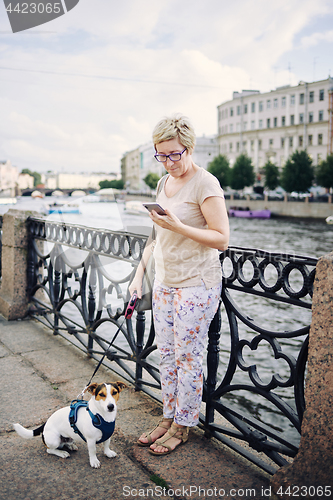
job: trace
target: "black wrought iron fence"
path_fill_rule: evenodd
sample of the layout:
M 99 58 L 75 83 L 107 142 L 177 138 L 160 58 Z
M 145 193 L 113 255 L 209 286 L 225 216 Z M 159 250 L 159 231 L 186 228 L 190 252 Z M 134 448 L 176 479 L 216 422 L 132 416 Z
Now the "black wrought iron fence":
M 303 318 L 299 311 L 310 311 L 312 290 L 317 259 L 232 246 L 220 255 L 223 272 L 223 286 L 221 306 L 209 329 L 203 401 L 205 408 L 199 419 L 207 433 L 217 438 L 270 473 L 296 455 L 304 407 L 304 385 L 310 317 Z M 154 329 L 150 314 L 138 313 L 134 321 L 123 319 L 129 280 L 139 262 L 147 238 L 133 233 L 95 229 L 34 218 L 28 220 L 30 237 L 28 271 L 29 292 L 31 304 L 30 314 L 57 333 L 68 339 L 97 360 L 107 351 L 104 363 L 117 373 L 134 384 L 136 389 L 144 391 L 160 401 L 160 383 Z M 111 339 L 120 326 L 120 332 L 111 348 L 107 349 Z M 258 316 L 258 299 L 264 302 L 258 321 L 252 318 Z M 264 345 L 266 349 L 264 357 L 257 355 Z M 295 310 L 290 316 L 287 307 Z M 272 329 L 272 320 L 279 326 Z

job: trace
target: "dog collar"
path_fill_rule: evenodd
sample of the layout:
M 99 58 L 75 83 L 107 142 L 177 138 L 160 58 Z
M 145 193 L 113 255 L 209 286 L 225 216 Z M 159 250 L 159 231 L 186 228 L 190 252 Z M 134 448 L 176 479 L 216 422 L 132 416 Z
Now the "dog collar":
M 78 410 L 83 407 L 85 407 L 91 417 L 93 426 L 98 429 L 102 432 L 102 437 L 97 443 L 103 442 L 110 438 L 114 431 L 115 426 L 115 422 L 109 422 L 105 421 L 101 415 L 92 413 L 88 406 L 88 401 L 80 400 L 73 400 L 70 405 L 69 420 L 70 425 L 77 434 L 85 441 L 87 441 L 76 425 L 77 419 Z

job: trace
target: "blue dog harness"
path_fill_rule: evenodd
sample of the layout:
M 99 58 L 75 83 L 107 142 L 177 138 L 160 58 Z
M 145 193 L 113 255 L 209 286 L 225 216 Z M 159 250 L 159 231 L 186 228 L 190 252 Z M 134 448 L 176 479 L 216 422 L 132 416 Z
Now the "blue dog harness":
M 88 401 L 80 400 L 73 400 L 70 405 L 69 422 L 75 433 L 77 433 L 85 442 L 86 440 L 76 425 L 77 419 L 78 410 L 83 407 L 85 407 L 91 417 L 93 426 L 98 429 L 102 432 L 102 437 L 97 443 L 103 442 L 110 438 L 114 431 L 115 426 L 115 422 L 108 422 L 103 419 L 98 413 L 96 415 L 91 412 L 88 406 Z

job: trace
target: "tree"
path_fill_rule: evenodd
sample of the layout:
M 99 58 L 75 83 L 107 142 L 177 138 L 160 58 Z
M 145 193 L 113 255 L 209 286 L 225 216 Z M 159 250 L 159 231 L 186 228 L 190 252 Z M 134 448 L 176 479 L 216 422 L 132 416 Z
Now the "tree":
M 100 189 L 110 188 L 117 189 L 122 189 L 124 188 L 124 184 L 123 180 L 119 179 L 121 180 L 113 180 L 109 181 L 109 180 L 100 181 L 99 183 Z
M 153 190 L 156 189 L 158 182 L 160 178 L 156 173 L 151 173 L 150 171 L 144 179 L 145 184 Z
M 222 188 L 225 188 L 230 185 L 230 170 L 229 161 L 227 157 L 223 155 L 219 155 L 212 160 L 209 164 L 207 170 L 213 175 L 217 178 Z
M 252 186 L 255 180 L 255 176 L 253 166 L 249 157 L 245 154 L 240 154 L 237 158 L 233 167 L 230 174 L 230 186 L 232 189 L 241 190 L 248 186 Z
M 308 189 L 312 186 L 312 182 L 314 178 L 314 169 L 312 165 L 312 160 L 306 151 L 296 151 L 288 159 L 283 169 L 281 177 L 281 186 L 289 193 L 294 191 L 299 193 L 308 191 Z
M 279 185 L 279 171 L 278 167 L 269 160 L 270 161 L 267 161 L 263 168 L 265 176 L 265 181 L 264 185 L 270 190 L 272 190 L 276 189 Z
M 317 183 L 323 187 L 328 188 L 328 189 L 333 188 L 333 154 L 327 156 L 326 160 L 322 161 L 320 165 L 317 168 L 316 176 L 317 182 Z

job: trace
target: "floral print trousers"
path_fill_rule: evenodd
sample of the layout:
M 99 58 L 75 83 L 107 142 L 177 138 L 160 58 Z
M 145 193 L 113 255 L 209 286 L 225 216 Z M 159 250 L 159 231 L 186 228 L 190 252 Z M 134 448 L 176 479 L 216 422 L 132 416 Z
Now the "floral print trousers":
M 221 284 L 207 290 L 204 284 L 200 286 L 180 288 L 170 288 L 160 283 L 155 280 L 153 292 L 153 310 L 156 339 L 160 357 L 160 371 L 163 401 L 163 416 L 169 418 L 173 418 L 177 424 L 189 427 L 197 425 L 202 398 L 203 378 L 203 358 L 206 351 L 207 334 L 211 322 L 218 308 L 221 292 Z

